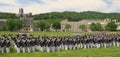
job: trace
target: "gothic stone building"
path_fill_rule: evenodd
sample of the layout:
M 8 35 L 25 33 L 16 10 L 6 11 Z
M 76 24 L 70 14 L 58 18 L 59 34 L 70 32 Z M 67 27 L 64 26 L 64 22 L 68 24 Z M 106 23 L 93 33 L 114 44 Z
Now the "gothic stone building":
M 20 18 L 21 21 L 22 19 L 23 23 L 23 27 L 21 31 L 22 32 L 26 32 L 35 30 L 32 28 L 34 28 L 33 25 L 34 25 L 34 21 L 32 17 L 32 13 L 24 14 L 24 11 L 21 7 L 19 10 L 19 14 L 16 14 L 16 16 Z
M 19 13 L 15 15 L 18 17 L 19 17 L 19 19 L 23 21 L 23 28 L 19 31 L 22 32 L 27 32 L 35 30 L 34 29 L 33 25 L 34 27 L 34 19 L 32 17 L 32 13 L 30 13 L 24 14 L 24 11 L 21 7 L 19 10 Z M 0 19 L 0 31 L 5 23 L 6 19 Z
M 109 21 L 110 23 L 110 19 L 106 18 L 108 19 L 98 19 L 94 20 L 96 19 L 88 20 L 84 19 L 80 21 L 75 22 L 71 21 L 73 22 L 67 20 L 67 19 L 61 21 L 61 31 L 65 31 L 66 29 L 65 28 L 66 24 L 67 24 L 71 25 L 71 29 L 70 27 L 69 31 L 74 32 L 80 32 L 82 30 L 78 27 L 81 25 L 85 25 L 86 27 L 86 31 L 91 31 L 90 28 L 90 24 L 93 23 L 100 23 L 105 30 L 105 26 Z

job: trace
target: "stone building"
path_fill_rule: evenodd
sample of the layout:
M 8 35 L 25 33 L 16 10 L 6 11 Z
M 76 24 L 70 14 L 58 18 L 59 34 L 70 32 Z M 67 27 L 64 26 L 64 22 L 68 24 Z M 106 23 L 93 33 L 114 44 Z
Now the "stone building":
M 83 19 L 84 20 L 73 22 L 75 21 L 68 21 L 67 19 L 63 20 L 59 23 L 61 23 L 61 31 L 65 31 L 66 29 L 65 28 L 66 24 L 67 24 L 71 25 L 71 29 L 70 27 L 69 31 L 76 32 L 80 32 L 82 30 L 78 27 L 81 25 L 85 25 L 86 27 L 87 32 L 88 31 L 92 31 L 90 29 L 90 24 L 93 23 L 100 23 L 104 29 L 105 27 L 105 26 L 109 21 L 110 23 L 110 19 L 106 18 L 108 19 L 98 19 L 94 20 L 96 19 L 89 20 Z
M 32 13 L 30 13 L 24 14 L 24 11 L 21 7 L 19 10 L 19 13 L 15 15 L 18 17 L 19 17 L 19 19 L 23 21 L 23 28 L 19 31 L 22 32 L 27 32 L 34 31 L 34 26 L 33 28 L 34 24 L 34 19 L 32 17 Z M 0 19 L 0 28 L 1 30 L 3 26 L 6 20 L 7 19 Z
M 5 23 L 6 19 L 0 19 L 0 30 L 2 30 Z
M 23 23 L 23 27 L 21 31 L 24 32 L 33 31 L 34 29 L 33 25 L 34 27 L 34 19 L 32 17 L 32 13 L 24 14 L 24 11 L 21 7 L 19 10 L 19 14 L 16 14 L 16 16 L 20 18 L 21 21 L 22 19 Z

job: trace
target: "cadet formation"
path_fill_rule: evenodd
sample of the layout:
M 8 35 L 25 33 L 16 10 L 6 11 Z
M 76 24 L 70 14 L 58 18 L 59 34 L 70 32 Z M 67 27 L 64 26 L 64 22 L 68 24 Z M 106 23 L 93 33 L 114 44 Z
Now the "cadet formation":
M 119 47 L 120 45 L 120 33 L 112 34 L 103 33 L 99 33 L 97 34 L 91 34 L 85 35 L 69 36 L 39 36 L 35 38 L 34 36 L 33 38 L 33 35 L 28 36 L 24 35 L 20 35 L 18 34 L 15 36 L 14 37 L 10 35 L 9 36 L 3 35 L 1 39 L 0 37 L 0 51 L 2 54 L 5 53 L 10 53 L 11 49 L 10 47 L 13 46 L 17 53 L 26 53 L 26 52 L 28 53 L 37 51 L 42 52 L 60 52 L 62 50 L 74 50 L 84 48 L 84 49 L 97 48 L 107 48 L 112 46 L 116 46 Z

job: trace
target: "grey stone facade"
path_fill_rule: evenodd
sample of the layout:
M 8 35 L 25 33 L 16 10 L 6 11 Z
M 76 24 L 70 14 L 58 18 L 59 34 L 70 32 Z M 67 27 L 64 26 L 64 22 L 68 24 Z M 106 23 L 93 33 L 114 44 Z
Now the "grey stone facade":
M 20 18 L 20 20 L 24 21 L 23 22 L 23 30 L 22 28 L 21 32 L 29 32 L 34 30 L 34 26 L 33 28 L 34 24 L 34 19 L 32 17 L 32 13 L 24 14 L 24 11 L 21 7 L 19 10 L 19 14 L 16 15 Z
M 85 25 L 86 27 L 87 32 L 88 31 L 92 31 L 90 29 L 90 24 L 93 23 L 100 23 L 102 25 L 103 29 L 107 23 L 110 22 L 110 19 L 106 18 L 108 19 L 98 19 L 94 20 L 96 19 L 88 20 L 84 19 L 80 21 L 75 22 L 71 21 L 73 22 L 67 20 L 67 19 L 61 21 L 61 31 L 65 31 L 66 29 L 65 28 L 66 24 L 67 24 L 71 25 L 71 29 L 70 27 L 69 31 L 74 32 L 80 32 L 82 30 L 80 29 L 79 28 L 80 25 Z

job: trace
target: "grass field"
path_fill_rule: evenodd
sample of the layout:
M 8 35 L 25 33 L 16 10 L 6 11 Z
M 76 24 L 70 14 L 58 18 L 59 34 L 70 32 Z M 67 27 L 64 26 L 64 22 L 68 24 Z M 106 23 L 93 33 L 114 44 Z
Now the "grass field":
M 30 32 L 30 34 L 35 36 L 36 38 L 38 35 L 42 36 L 46 35 L 47 36 L 71 36 L 75 34 L 71 32 L 42 32 L 36 31 L 38 32 Z M 14 34 L 18 32 L 16 32 L 4 31 L 0 31 L 0 37 L 4 34 L 8 35 L 9 34 L 16 35 Z M 94 34 L 94 32 L 82 32 L 78 34 L 84 34 L 82 35 L 89 34 Z M 120 33 L 118 32 L 108 32 L 111 33 Z
M 30 34 L 35 36 L 36 38 L 38 35 L 42 36 L 46 35 L 47 36 L 72 36 L 74 34 L 71 32 L 30 32 Z M 18 32 L 16 32 L 4 31 L 0 31 L 0 37 L 5 34 L 7 35 L 9 34 L 16 35 L 14 34 Z
M 64 51 L 64 50 L 60 52 L 49 53 L 45 52 L 39 52 L 25 53 L 17 53 L 13 52 L 15 53 L 4 54 L 0 54 L 0 57 L 120 57 L 120 47 L 112 47 L 108 48 L 98 48 L 100 49 L 94 48 L 90 49 L 86 49 L 72 50 Z

